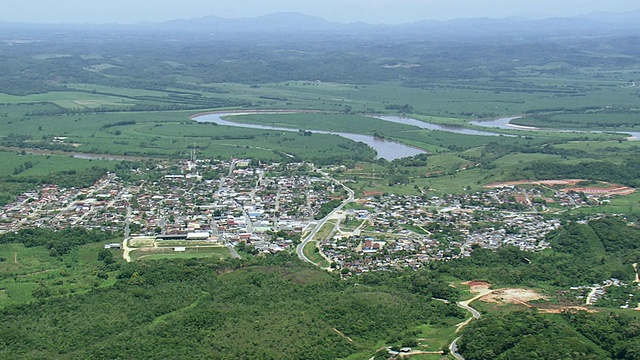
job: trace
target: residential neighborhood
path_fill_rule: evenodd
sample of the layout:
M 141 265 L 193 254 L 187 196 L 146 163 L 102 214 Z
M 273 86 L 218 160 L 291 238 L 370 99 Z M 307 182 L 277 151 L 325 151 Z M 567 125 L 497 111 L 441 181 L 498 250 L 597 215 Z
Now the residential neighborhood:
M 51 185 L 23 194 L 14 202 L 5 206 L 0 215 L 0 232 L 15 232 L 27 226 L 57 229 L 74 226 L 124 233 L 123 238 L 149 238 L 153 247 L 172 241 L 182 241 L 181 248 L 186 244 L 217 244 L 231 247 L 239 245 L 254 253 L 273 253 L 292 250 L 306 237 L 312 236 L 319 252 L 334 269 L 341 269 L 347 274 L 403 268 L 419 268 L 431 261 L 470 256 L 474 247 L 496 249 L 506 245 L 515 246 L 525 251 L 541 251 L 551 246 L 544 239 L 548 233 L 560 227 L 560 221 L 549 211 L 549 207 L 584 206 L 600 201 L 593 195 L 556 189 L 506 184 L 470 194 L 438 196 L 404 196 L 393 194 L 370 194 L 347 201 L 346 186 L 308 163 L 264 164 L 238 158 L 225 161 L 192 158 L 175 164 L 158 165 L 150 169 L 134 168 L 125 180 L 111 173 L 87 189 L 61 188 Z M 326 216 L 321 209 L 333 200 L 345 201 L 345 207 Z M 329 235 L 312 230 L 323 225 L 323 220 L 333 228 Z M 112 249 L 119 249 L 115 244 L 106 244 Z

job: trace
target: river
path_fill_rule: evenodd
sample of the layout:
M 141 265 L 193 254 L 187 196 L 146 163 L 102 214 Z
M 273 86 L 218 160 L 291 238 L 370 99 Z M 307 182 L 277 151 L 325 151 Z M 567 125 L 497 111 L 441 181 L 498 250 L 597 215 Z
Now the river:
M 374 149 L 377 153 L 378 157 L 389 161 L 400 158 L 414 156 L 414 155 L 426 153 L 426 151 L 396 142 L 377 138 L 368 135 L 356 134 L 318 130 L 304 130 L 319 134 L 324 134 L 337 135 L 358 142 L 364 143 Z M 252 124 L 249 124 L 225 120 L 224 117 L 233 116 L 259 114 L 292 114 L 297 112 L 231 112 L 227 113 L 215 113 L 199 115 L 194 116 L 192 119 L 198 122 L 212 122 L 221 125 L 258 129 L 282 131 L 297 132 L 299 129 Z
M 540 128 L 516 125 L 509 123 L 513 120 L 521 118 L 521 116 L 511 116 L 513 117 L 508 117 L 485 121 L 483 120 L 469 122 L 470 124 L 483 127 L 492 128 L 514 130 L 542 131 L 557 132 L 593 133 L 605 133 L 629 135 L 629 140 L 640 140 L 640 132 L 622 131 L 600 131 L 578 130 L 562 129 Z
M 355 141 L 365 143 L 376 151 L 379 158 L 383 158 L 390 161 L 396 159 L 426 153 L 423 150 L 396 142 L 377 138 L 367 135 L 338 132 L 304 129 L 313 133 L 336 135 Z M 298 129 L 234 122 L 223 119 L 223 117 L 260 114 L 295 114 L 297 111 L 248 111 L 246 112 L 237 112 L 215 113 L 196 115 L 192 119 L 198 122 L 212 122 L 222 125 L 256 129 L 297 132 Z M 370 115 L 374 118 L 395 123 L 413 126 L 423 129 L 448 132 L 467 135 L 492 136 L 516 136 L 494 132 L 477 130 L 460 127 L 443 125 L 430 123 L 411 118 L 405 117 L 382 115 Z M 470 122 L 471 125 L 497 129 L 514 130 L 570 132 L 595 133 L 602 133 L 607 131 L 587 131 L 552 129 L 542 129 L 511 124 L 512 120 L 520 118 L 519 115 L 491 120 Z M 606 133 L 627 134 L 631 136 L 628 140 L 640 140 L 640 132 L 608 132 Z
M 414 126 L 424 129 L 442 131 L 460 134 L 469 135 L 492 136 L 513 136 L 493 132 L 483 131 L 454 126 L 449 126 L 430 123 L 411 118 L 395 116 L 377 115 L 372 117 L 386 121 L 402 124 Z

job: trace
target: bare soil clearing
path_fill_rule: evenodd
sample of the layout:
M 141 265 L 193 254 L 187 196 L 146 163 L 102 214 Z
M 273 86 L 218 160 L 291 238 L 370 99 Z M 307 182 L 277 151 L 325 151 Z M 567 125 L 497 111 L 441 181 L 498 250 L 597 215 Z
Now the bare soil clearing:
M 526 306 L 530 306 L 528 302 L 536 300 L 544 300 L 549 299 L 533 290 L 525 289 L 505 288 L 507 289 L 498 289 L 480 299 L 482 301 L 488 302 L 501 303 L 522 304 Z
M 564 180 L 552 180 L 530 181 L 526 180 L 494 183 L 485 185 L 484 188 L 498 188 L 507 186 L 530 185 L 559 186 L 564 186 L 563 192 L 581 192 L 587 194 L 604 196 L 617 195 L 629 195 L 635 192 L 636 189 L 626 186 L 605 182 L 599 182 L 599 186 L 579 187 L 575 186 L 587 180 L 575 179 L 566 179 Z

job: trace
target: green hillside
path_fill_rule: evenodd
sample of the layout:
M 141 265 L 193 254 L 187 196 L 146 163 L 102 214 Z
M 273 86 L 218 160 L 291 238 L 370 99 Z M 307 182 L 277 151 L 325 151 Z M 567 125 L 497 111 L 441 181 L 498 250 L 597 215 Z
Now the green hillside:
M 388 279 L 379 284 L 360 278 L 358 283 L 343 281 L 336 276 L 311 268 L 288 256 L 277 256 L 245 262 L 235 261 L 224 262 L 201 259 L 137 262 L 124 266 L 114 287 L 94 290 L 87 294 L 45 300 L 24 305 L 4 308 L 0 314 L 3 325 L 0 335 L 0 357 L 28 359 L 124 359 L 136 358 L 159 359 L 192 359 L 196 358 L 221 359 L 333 359 L 338 358 L 369 359 L 380 345 L 415 338 L 421 325 L 430 324 L 437 327 L 456 323 L 465 316 L 455 305 L 433 300 L 423 293 L 420 286 L 410 287 L 414 274 L 394 274 L 395 280 Z

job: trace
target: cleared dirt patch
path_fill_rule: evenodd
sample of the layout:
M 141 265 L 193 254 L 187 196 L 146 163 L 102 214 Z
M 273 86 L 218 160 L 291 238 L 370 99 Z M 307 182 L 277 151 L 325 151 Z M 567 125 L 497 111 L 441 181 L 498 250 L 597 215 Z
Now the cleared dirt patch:
M 482 301 L 488 302 L 501 303 L 522 304 L 526 306 L 531 306 L 526 303 L 535 300 L 545 300 L 548 298 L 533 290 L 525 289 L 512 289 L 509 288 L 505 289 L 498 289 L 493 291 L 493 292 L 479 299 Z
M 462 284 L 464 284 L 470 286 L 470 291 L 473 293 L 478 293 L 482 294 L 487 293 L 491 285 L 490 283 L 482 281 L 469 281 Z
M 635 192 L 636 189 L 629 187 L 606 182 L 600 182 L 595 186 L 590 186 L 586 187 L 576 186 L 586 181 L 587 180 L 571 179 L 567 179 L 565 180 L 553 180 L 531 181 L 524 180 L 520 181 L 502 182 L 488 184 L 483 187 L 489 189 L 509 186 L 528 185 L 538 185 L 564 187 L 561 191 L 566 192 L 578 192 L 588 194 L 594 196 L 629 195 Z
M 537 185 L 557 186 L 560 185 L 575 185 L 586 180 L 578 179 L 566 179 L 564 180 L 550 180 L 532 181 L 526 180 L 505 182 L 501 182 L 488 184 L 483 187 L 488 188 L 497 188 L 507 186 L 513 186 L 530 184 Z
M 562 191 L 567 192 L 581 192 L 586 194 L 595 195 L 605 196 L 616 195 L 629 195 L 635 192 L 636 190 L 630 187 L 613 184 L 608 184 L 608 187 L 583 187 L 567 188 Z

